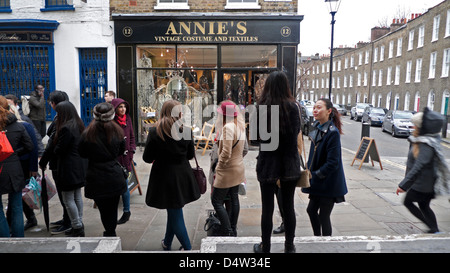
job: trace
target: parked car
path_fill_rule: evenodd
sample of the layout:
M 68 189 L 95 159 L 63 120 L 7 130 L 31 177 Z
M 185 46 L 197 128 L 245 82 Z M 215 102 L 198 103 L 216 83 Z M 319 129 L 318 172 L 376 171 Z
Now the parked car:
M 409 136 L 414 130 L 414 126 L 411 120 L 413 113 L 412 111 L 389 110 L 384 119 L 381 128 L 383 132 L 386 131 L 390 132 L 394 137 L 399 136 Z
M 345 116 L 347 115 L 347 111 L 345 107 L 341 104 L 333 104 L 333 105 L 338 111 L 341 115 Z
M 301 113 L 302 117 L 301 118 L 302 122 L 302 126 L 301 128 L 304 135 L 308 135 L 310 131 L 310 127 L 312 126 L 312 123 L 310 123 L 310 117 L 313 117 L 312 110 L 313 112 L 313 106 L 309 106 L 301 105 Z M 312 120 L 314 121 L 314 117 Z
M 373 105 L 365 103 L 356 103 L 356 105 L 355 106 L 351 108 L 351 117 L 349 118 L 356 120 L 356 121 L 360 121 L 362 118 L 363 113 L 365 108 L 369 106 L 373 107 Z
M 372 125 L 377 125 L 381 126 L 383 122 L 383 120 L 385 116 L 385 112 L 383 108 L 377 107 L 366 107 L 363 114 L 362 119 L 363 124 L 365 122 L 369 123 Z

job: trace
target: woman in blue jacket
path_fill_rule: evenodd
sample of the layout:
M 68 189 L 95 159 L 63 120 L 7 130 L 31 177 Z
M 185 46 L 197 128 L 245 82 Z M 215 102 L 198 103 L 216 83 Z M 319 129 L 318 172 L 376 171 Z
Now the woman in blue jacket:
M 342 123 L 340 119 L 340 115 L 329 99 L 319 99 L 314 106 L 313 115 L 316 120 L 315 124 L 316 130 L 312 131 L 309 135 L 311 142 L 309 157 L 307 164 L 312 173 L 311 188 L 302 189 L 302 191 L 309 194 L 309 202 L 307 210 L 315 236 L 331 236 L 332 230 L 330 216 L 335 203 L 344 202 L 345 200 L 344 196 L 347 192 L 346 182 L 342 162 L 340 135 L 342 132 Z

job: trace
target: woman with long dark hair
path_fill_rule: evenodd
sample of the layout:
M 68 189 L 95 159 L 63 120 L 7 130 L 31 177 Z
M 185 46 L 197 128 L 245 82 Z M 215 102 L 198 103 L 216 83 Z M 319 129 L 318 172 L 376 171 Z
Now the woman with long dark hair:
M 85 196 L 94 200 L 99 210 L 102 223 L 105 230 L 102 235 L 116 237 L 118 208 L 120 197 L 127 189 L 122 169 L 116 159 L 118 155 L 122 155 L 125 149 L 125 143 L 123 130 L 117 123 L 113 121 L 115 114 L 114 106 L 109 103 L 106 102 L 97 104 L 94 108 L 94 118 L 81 136 L 79 148 L 79 152 L 81 156 L 88 159 L 88 166 L 86 178 Z
M 309 157 L 307 164 L 312 174 L 312 178 L 310 182 L 311 187 L 306 189 L 302 188 L 302 192 L 309 193 L 309 202 L 307 210 L 315 236 L 331 236 L 332 230 L 330 216 L 335 203 L 344 202 L 345 200 L 344 196 L 347 192 L 346 181 L 342 161 L 340 136 L 342 133 L 342 123 L 339 113 L 330 100 L 322 98 L 315 103 L 313 110 L 313 115 L 316 120 L 314 124 L 317 130 L 312 131 L 309 135 L 311 142 Z
M 273 224 L 272 220 L 274 209 L 274 197 L 277 190 L 277 180 L 280 180 L 280 189 L 282 197 L 282 201 L 283 217 L 285 229 L 285 252 L 295 252 L 295 247 L 293 241 L 295 236 L 296 218 L 294 208 L 294 197 L 296 182 L 300 176 L 300 159 L 297 148 L 297 137 L 300 131 L 300 119 L 298 107 L 291 93 L 287 77 L 284 72 L 277 71 L 271 73 L 267 79 L 262 93 L 258 103 L 258 125 L 262 119 L 268 122 L 267 127 L 272 137 L 268 139 L 260 138 L 260 145 L 256 168 L 257 178 L 260 183 L 262 206 L 261 228 L 262 234 L 262 243 L 254 245 L 254 252 L 270 252 L 271 247 L 270 242 Z M 275 147 L 270 145 L 263 147 L 263 144 L 276 143 Z M 261 133 L 262 128 L 260 127 L 257 133 Z M 272 118 L 278 115 L 278 119 Z
M 160 117 L 155 127 L 150 127 L 143 156 L 145 162 L 154 164 L 151 169 L 145 201 L 148 206 L 167 210 L 167 223 L 165 236 L 161 243 L 164 250 L 170 250 L 175 235 L 182 245 L 180 249 L 187 250 L 191 250 L 191 243 L 185 225 L 182 208 L 187 204 L 200 198 L 200 191 L 192 170 L 189 160 L 193 158 L 195 151 L 190 128 L 183 128 L 181 121 L 181 105 L 178 101 L 170 100 L 164 103 L 161 109 Z M 182 137 L 183 133 L 188 133 L 188 137 Z
M 84 129 L 84 124 L 79 116 L 75 107 L 70 101 L 63 101 L 55 107 L 58 117 L 56 124 L 56 132 L 53 141 L 54 145 L 54 153 L 57 160 L 57 182 L 61 190 L 64 203 L 68 214 L 71 221 L 72 229 L 66 232 L 66 235 L 73 237 L 84 237 L 84 226 L 82 221 L 83 211 L 83 203 L 81 189 L 85 184 L 85 179 L 87 163 L 86 160 L 82 159 L 78 151 L 78 147 L 81 134 Z

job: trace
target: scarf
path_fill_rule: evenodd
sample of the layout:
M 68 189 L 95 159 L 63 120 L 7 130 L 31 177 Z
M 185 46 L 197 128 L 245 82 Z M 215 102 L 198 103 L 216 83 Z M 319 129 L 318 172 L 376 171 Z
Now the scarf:
M 437 179 L 434 188 L 435 193 L 438 195 L 450 195 L 450 171 L 448 167 L 444 156 L 442 152 L 442 148 L 439 135 L 425 135 L 416 137 L 412 136 L 409 137 L 408 140 L 413 143 L 423 143 L 433 148 L 437 155 L 436 166 Z
M 124 126 L 126 126 L 126 114 L 121 116 L 120 115 L 116 115 L 116 121 L 117 121 L 119 125 Z

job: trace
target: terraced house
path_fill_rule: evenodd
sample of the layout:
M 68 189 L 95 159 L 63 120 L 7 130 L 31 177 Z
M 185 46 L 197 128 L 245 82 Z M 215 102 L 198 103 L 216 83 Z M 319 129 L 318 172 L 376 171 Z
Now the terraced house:
M 376 27 L 371 30 L 371 41 L 366 43 L 360 42 L 353 48 L 334 48 L 333 66 L 329 67 L 330 58 L 326 57 L 318 58 L 303 62 L 300 66 L 303 72 L 302 86 L 300 92 L 301 98 L 316 100 L 321 97 L 328 97 L 328 86 L 332 85 L 332 102 L 352 106 L 357 102 L 368 102 L 375 106 L 390 109 L 409 110 L 420 111 L 426 106 L 445 115 L 450 114 L 449 104 L 450 90 L 449 72 L 450 62 L 450 1 L 446 0 L 435 6 L 430 8 L 424 14 L 411 14 L 411 18 L 404 18 L 394 19 L 390 27 Z M 333 69 L 333 81 L 329 83 L 329 69 Z

